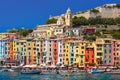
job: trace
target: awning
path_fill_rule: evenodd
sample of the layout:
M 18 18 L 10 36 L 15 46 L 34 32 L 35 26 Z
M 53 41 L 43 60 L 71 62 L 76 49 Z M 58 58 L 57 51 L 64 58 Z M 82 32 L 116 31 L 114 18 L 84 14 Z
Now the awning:
M 31 68 L 36 67 L 37 67 L 37 65 L 26 65 L 22 67 L 33 67 Z
M 54 65 L 52 65 L 48 67 L 52 68 L 55 68 L 57 66 Z
M 66 67 L 63 65 L 61 66 L 59 67 Z
M 78 66 L 81 67 L 85 67 L 83 66 Z

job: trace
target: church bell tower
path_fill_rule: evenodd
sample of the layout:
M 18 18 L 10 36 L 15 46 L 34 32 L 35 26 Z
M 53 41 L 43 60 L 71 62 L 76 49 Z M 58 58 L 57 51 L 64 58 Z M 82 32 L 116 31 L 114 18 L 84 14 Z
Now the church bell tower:
M 70 8 L 68 8 L 65 15 L 65 24 L 67 28 L 72 27 L 72 16 Z

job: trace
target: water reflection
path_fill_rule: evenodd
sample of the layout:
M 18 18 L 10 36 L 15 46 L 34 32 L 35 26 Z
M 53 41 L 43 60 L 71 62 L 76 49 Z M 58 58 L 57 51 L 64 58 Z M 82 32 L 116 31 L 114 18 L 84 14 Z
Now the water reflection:
M 4 72 L 0 74 L 0 80 L 120 80 L 120 75 L 116 75 L 104 74 L 106 73 L 102 74 L 94 74 L 82 73 L 78 73 L 70 75 L 64 76 L 66 75 L 54 74 L 49 74 L 43 75 L 37 74 L 33 74 L 27 75 L 29 74 L 23 74 L 16 72 L 8 73 L 10 72 Z

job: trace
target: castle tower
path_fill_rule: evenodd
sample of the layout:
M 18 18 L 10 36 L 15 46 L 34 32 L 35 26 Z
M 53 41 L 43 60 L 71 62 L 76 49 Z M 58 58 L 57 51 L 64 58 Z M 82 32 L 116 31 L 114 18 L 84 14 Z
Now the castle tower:
M 65 15 L 65 24 L 67 28 L 72 27 L 72 16 L 70 8 L 68 8 Z

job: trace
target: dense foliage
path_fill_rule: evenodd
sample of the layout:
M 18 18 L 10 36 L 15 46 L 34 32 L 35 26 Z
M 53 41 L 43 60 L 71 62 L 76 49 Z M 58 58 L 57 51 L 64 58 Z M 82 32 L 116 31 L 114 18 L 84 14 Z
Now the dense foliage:
M 13 33 L 17 33 L 23 36 L 24 37 L 25 37 L 34 30 L 30 29 L 11 29 L 13 30 L 9 30 L 6 32 Z
M 120 8 L 120 4 L 115 4 L 117 5 L 113 6 L 114 7 Z
M 57 19 L 53 18 L 52 19 L 48 19 L 46 22 L 46 24 L 50 24 L 57 23 Z
M 99 13 L 99 10 L 93 8 L 94 9 L 92 9 L 89 11 L 96 14 Z
M 120 24 L 120 17 L 113 19 L 115 18 L 102 18 L 99 16 L 95 18 L 91 18 L 87 19 L 84 17 L 76 17 L 76 16 L 71 20 L 73 21 L 73 25 L 74 27 L 82 25 L 99 25 L 97 24 L 102 25 L 115 25 Z

